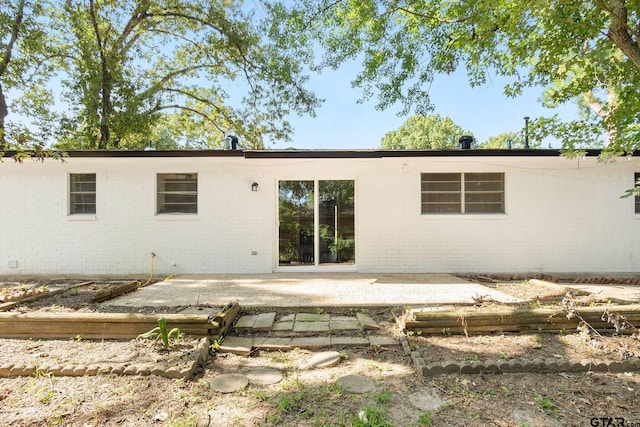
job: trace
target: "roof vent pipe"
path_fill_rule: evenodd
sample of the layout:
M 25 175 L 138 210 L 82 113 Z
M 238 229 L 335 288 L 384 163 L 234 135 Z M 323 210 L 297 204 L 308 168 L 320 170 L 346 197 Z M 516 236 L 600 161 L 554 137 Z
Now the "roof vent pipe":
M 238 140 L 238 139 L 236 136 L 232 135 L 228 135 L 227 134 L 226 139 L 228 139 L 230 143 L 230 149 L 233 150 L 237 150 Z M 225 148 L 227 148 L 229 146 L 225 144 Z
M 459 141 L 460 149 L 465 150 L 470 150 L 474 139 L 473 136 L 468 135 L 464 135 L 459 138 Z

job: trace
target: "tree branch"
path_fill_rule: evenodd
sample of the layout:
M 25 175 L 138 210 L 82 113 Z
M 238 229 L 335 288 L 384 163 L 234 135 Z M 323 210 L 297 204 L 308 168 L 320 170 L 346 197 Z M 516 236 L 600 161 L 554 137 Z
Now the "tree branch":
M 226 131 L 217 125 L 217 123 L 206 114 L 196 109 L 182 105 L 178 104 L 174 104 L 172 105 L 167 105 L 159 106 L 155 107 L 152 111 L 154 112 L 158 112 L 162 110 L 171 109 L 178 109 L 190 112 L 201 117 L 213 125 L 217 129 L 222 133 L 226 133 Z M 230 124 L 233 124 L 232 120 Z
M 25 0 L 21 0 L 18 5 L 16 12 L 16 17 L 12 24 L 11 29 L 11 33 L 9 41 L 6 47 L 5 53 L 0 64 L 0 76 L 4 75 L 9 64 L 11 60 L 13 48 L 17 40 L 24 17 L 24 12 Z
M 197 64 L 197 65 L 186 67 L 170 72 L 155 83 L 151 87 L 140 94 L 140 99 L 145 99 L 155 92 L 162 89 L 163 85 L 174 78 L 183 74 L 201 69 L 214 68 L 222 65 L 219 64 Z
M 610 16 L 609 30 L 606 35 L 627 57 L 634 65 L 640 71 L 640 45 L 638 45 L 638 41 L 634 41 L 630 34 L 631 29 L 628 24 L 628 11 L 623 0 L 612 0 L 607 4 L 602 1 L 598 1 L 602 8 L 606 10 Z
M 440 23 L 448 24 L 461 23 L 465 22 L 470 18 L 452 19 L 444 19 L 437 17 L 416 12 L 405 8 L 401 6 L 397 6 L 395 9 L 417 17 L 434 21 Z

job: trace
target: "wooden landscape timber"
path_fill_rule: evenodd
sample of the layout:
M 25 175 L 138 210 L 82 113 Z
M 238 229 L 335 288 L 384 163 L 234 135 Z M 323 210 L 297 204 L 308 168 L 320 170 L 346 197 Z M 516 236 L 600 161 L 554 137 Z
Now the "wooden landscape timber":
M 12 301 L 0 304 L 0 312 L 7 311 L 12 309 L 18 305 L 35 301 L 72 290 L 78 288 L 86 286 L 94 283 L 94 281 L 88 281 L 81 283 L 72 285 L 51 291 Z
M 142 286 L 140 282 L 136 281 L 136 282 L 125 283 L 114 287 L 101 290 L 93 297 L 93 302 L 98 303 L 103 302 L 116 297 L 136 290 Z
M 239 313 L 241 308 L 238 302 L 234 302 L 228 304 L 219 312 L 214 316 L 212 324 L 214 324 L 218 329 L 217 336 L 223 335 L 229 330 Z
M 205 314 L 150 314 L 128 313 L 59 313 L 43 312 L 21 313 L 0 313 L 0 338 L 41 338 L 45 339 L 82 337 L 84 339 L 131 339 L 158 326 L 157 320 L 162 316 L 167 320 L 167 329 L 179 328 L 182 334 L 194 336 L 208 336 L 216 338 L 224 334 L 228 330 L 240 309 L 238 303 L 230 303 L 220 312 L 212 317 Z
M 403 325 L 403 330 L 418 332 L 424 334 L 466 334 L 500 332 L 558 332 L 574 330 L 583 322 L 600 332 L 616 332 L 615 326 L 604 314 L 606 310 L 620 320 L 624 320 L 631 330 L 640 327 L 640 305 L 574 307 L 573 312 L 577 314 L 568 319 L 567 312 L 560 308 L 524 308 L 500 307 L 452 310 L 450 307 L 409 310 Z

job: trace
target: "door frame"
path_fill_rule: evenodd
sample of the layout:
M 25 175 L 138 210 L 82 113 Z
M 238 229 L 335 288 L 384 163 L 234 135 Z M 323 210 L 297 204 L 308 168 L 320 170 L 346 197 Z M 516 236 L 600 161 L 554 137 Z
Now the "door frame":
M 357 180 L 354 176 L 349 177 L 339 176 L 304 177 L 296 176 L 275 177 L 275 216 L 273 260 L 273 272 L 357 272 L 358 252 L 358 231 L 357 184 Z M 280 227 L 279 190 L 281 181 L 313 181 L 314 185 L 313 209 L 314 211 L 314 264 L 289 266 L 279 264 L 279 241 Z M 319 181 L 346 180 L 353 181 L 354 185 L 354 213 L 353 218 L 354 222 L 355 250 L 355 262 L 351 264 L 329 263 L 319 263 L 320 244 L 319 204 Z

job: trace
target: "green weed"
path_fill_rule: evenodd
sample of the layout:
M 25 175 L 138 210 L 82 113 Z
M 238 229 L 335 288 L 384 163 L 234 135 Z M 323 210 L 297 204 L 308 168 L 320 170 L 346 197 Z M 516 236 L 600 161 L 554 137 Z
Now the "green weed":
M 162 341 L 165 348 L 169 348 L 169 339 L 174 335 L 176 335 L 176 339 L 178 339 L 182 336 L 179 328 L 174 328 L 169 331 L 167 329 L 166 319 L 164 317 L 160 317 L 157 322 L 159 326 L 143 334 L 138 335 L 138 338 L 147 338 L 160 337 Z
M 392 395 L 392 393 L 388 391 L 385 391 L 379 394 L 375 395 L 374 396 L 374 400 L 378 403 L 387 403 L 390 399 Z
M 548 415 L 552 415 L 556 413 L 557 409 L 553 403 L 549 398 L 543 397 L 539 395 L 536 395 L 535 398 L 536 403 L 538 404 L 540 408 L 544 413 Z
M 433 423 L 431 419 L 432 415 L 429 411 L 425 411 L 419 418 L 419 423 L 426 426 L 431 427 L 433 426 Z
M 387 420 L 387 412 L 383 408 L 366 406 L 364 409 L 359 412 L 357 416 L 354 417 L 350 420 L 353 427 L 393 427 Z

